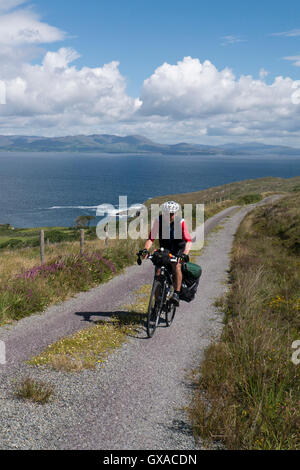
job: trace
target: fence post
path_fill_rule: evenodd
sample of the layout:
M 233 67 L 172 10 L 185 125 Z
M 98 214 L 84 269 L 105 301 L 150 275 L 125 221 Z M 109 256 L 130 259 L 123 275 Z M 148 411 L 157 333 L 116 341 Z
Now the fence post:
M 84 244 L 84 229 L 81 229 L 80 232 L 80 252 L 81 256 L 83 254 Z
M 45 264 L 44 263 L 45 257 L 45 247 L 44 234 L 44 230 L 41 230 L 40 233 L 40 249 L 41 265 Z
M 106 234 L 105 242 L 105 246 L 108 246 L 109 242 L 109 237 L 108 228 L 108 224 L 106 224 L 104 229 Z

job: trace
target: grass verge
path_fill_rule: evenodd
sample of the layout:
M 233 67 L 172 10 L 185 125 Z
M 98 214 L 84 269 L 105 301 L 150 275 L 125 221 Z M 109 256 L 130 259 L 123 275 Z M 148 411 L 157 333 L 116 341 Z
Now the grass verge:
M 87 244 L 84 255 L 76 254 L 74 244 L 68 244 L 57 245 L 56 256 L 54 256 L 55 251 L 53 247 L 53 257 L 49 258 L 45 265 L 33 264 L 36 259 L 37 253 L 30 253 L 11 252 L 10 257 L 6 257 L 7 262 L 0 270 L 0 324 L 9 323 L 34 313 L 43 311 L 47 306 L 65 300 L 78 292 L 87 290 L 110 279 L 128 266 L 134 263 L 136 259 L 135 254 L 141 246 L 141 240 L 112 241 L 109 248 L 101 247 L 102 242 L 98 240 Z
M 229 294 L 217 303 L 223 308 L 225 324 L 221 338 L 207 349 L 204 360 L 200 368 L 195 374 L 196 393 L 189 412 L 195 435 L 207 441 L 221 441 L 227 449 L 300 449 L 300 415 L 299 410 L 300 398 L 299 367 L 291 361 L 293 351 L 292 342 L 300 339 L 300 195 L 295 192 L 294 196 L 289 196 L 270 206 L 258 208 L 246 217 L 238 230 L 233 248 Z

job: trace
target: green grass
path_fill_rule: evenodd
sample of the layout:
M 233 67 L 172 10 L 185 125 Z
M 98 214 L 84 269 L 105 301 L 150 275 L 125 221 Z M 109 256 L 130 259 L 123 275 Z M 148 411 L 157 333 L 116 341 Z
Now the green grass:
M 204 362 L 197 372 L 195 380 L 197 391 L 189 411 L 195 435 L 209 441 L 221 440 L 227 449 L 300 449 L 300 415 L 299 411 L 300 397 L 300 368 L 291 362 L 293 351 L 291 347 L 294 340 L 300 339 L 300 261 L 298 244 L 300 239 L 300 195 L 295 192 L 293 196 L 289 196 L 272 205 L 258 208 L 245 218 L 238 231 L 234 245 L 230 275 L 230 291 L 226 297 L 218 300 L 218 305 L 223 309 L 225 325 L 220 341 L 213 344 L 207 349 Z
M 241 196 L 237 199 L 238 204 L 240 205 L 253 204 L 258 202 L 262 200 L 262 195 L 260 194 L 249 194 Z
M 51 345 L 39 355 L 30 360 L 29 364 L 36 366 L 46 366 L 57 370 L 61 370 L 69 372 L 76 372 L 85 369 L 93 369 L 98 364 L 102 364 L 109 353 L 120 346 L 127 338 L 127 335 L 135 331 L 134 319 L 129 316 L 122 322 L 119 318 L 114 317 L 109 321 L 101 321 L 97 324 L 87 329 L 83 329 L 71 336 L 64 338 L 57 342 Z
M 44 229 L 45 243 L 55 243 L 80 240 L 80 231 L 74 228 L 60 227 L 51 227 L 29 228 L 20 228 L 10 229 L 0 226 L 0 249 L 18 249 L 28 247 L 34 247 L 39 246 L 40 240 L 40 231 Z M 95 227 L 91 227 L 90 229 L 85 229 L 85 238 L 88 240 L 96 239 Z
M 84 254 L 79 255 L 79 247 L 72 244 L 58 244 L 52 248 L 53 257 L 47 259 L 45 265 L 32 264 L 31 251 L 21 253 L 17 250 L 12 252 L 9 259 L 2 255 L 2 259 L 10 261 L 6 267 L 2 266 L 0 290 L 0 323 L 4 324 L 44 310 L 49 305 L 60 302 L 81 291 L 86 291 L 102 282 L 106 282 L 125 268 L 136 261 L 135 253 L 140 249 L 142 244 L 140 240 L 112 241 L 110 246 L 105 248 L 100 240 L 94 242 L 86 243 Z M 24 267 L 19 271 L 15 271 L 15 265 L 22 266 L 22 262 Z M 34 255 L 38 260 L 38 252 Z M 28 259 L 23 255 L 27 255 Z

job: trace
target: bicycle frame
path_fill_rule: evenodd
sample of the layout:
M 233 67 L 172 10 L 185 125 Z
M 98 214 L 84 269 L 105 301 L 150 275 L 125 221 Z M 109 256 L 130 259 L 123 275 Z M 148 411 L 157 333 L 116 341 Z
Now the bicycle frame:
M 163 299 L 164 297 L 165 291 L 168 286 L 169 288 L 173 287 L 173 277 L 171 273 L 169 271 L 167 267 L 163 265 L 163 266 L 159 268 L 160 269 L 160 273 L 158 277 L 155 271 L 154 280 L 157 279 L 159 280 L 162 285 L 163 291 Z M 165 305 L 165 301 L 169 299 L 164 299 L 163 306 Z M 155 270 L 156 270 L 157 269 L 155 266 Z
M 149 337 L 152 337 L 158 325 L 162 312 L 165 312 L 167 326 L 170 326 L 175 316 L 176 307 L 170 302 L 172 295 L 171 288 L 174 292 L 173 281 L 173 272 L 170 272 L 169 266 L 169 262 L 178 262 L 178 258 L 171 255 L 170 256 L 168 264 L 165 263 L 158 267 L 153 261 L 154 255 L 149 255 L 148 259 L 152 260 L 153 264 L 155 264 L 155 273 L 149 302 L 147 318 L 147 332 Z M 137 253 L 139 266 L 141 263 L 141 257 L 143 252 Z M 159 269 L 159 274 L 156 273 Z

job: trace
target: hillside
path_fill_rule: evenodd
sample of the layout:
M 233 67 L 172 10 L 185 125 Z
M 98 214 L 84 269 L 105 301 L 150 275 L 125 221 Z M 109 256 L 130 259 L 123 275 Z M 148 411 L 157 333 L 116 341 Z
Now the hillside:
M 48 152 L 90 152 L 127 154 L 130 153 L 149 154 L 157 153 L 155 154 L 185 155 L 189 154 L 236 155 L 300 155 L 300 149 L 283 146 L 266 145 L 258 143 L 234 144 L 226 144 L 222 146 L 215 146 L 185 143 L 183 142 L 175 144 L 163 144 L 157 143 L 145 137 L 137 135 L 132 135 L 123 137 L 114 135 L 102 134 L 96 134 L 92 135 L 83 135 L 59 137 L 21 136 L 0 136 L 0 151 Z
M 160 204 L 167 200 L 175 200 L 181 204 L 212 204 L 219 201 L 227 201 L 233 204 L 238 203 L 240 199 L 248 195 L 258 194 L 264 197 L 270 194 L 289 193 L 296 193 L 300 191 L 300 175 L 293 178 L 284 178 L 272 177 L 260 178 L 231 183 L 219 186 L 209 188 L 204 190 L 188 193 L 166 195 L 150 199 L 146 203 L 147 206 L 154 204 Z

